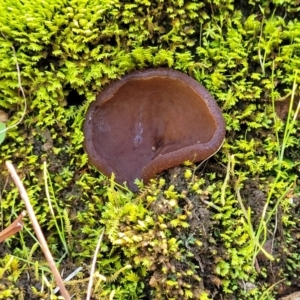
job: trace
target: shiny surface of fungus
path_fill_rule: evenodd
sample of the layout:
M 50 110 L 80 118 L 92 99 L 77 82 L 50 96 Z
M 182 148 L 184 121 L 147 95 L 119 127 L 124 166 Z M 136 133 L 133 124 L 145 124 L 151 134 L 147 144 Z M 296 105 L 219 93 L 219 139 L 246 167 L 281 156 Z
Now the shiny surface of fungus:
M 157 174 L 166 169 L 180 164 L 188 160 L 194 162 L 204 160 L 217 151 L 224 139 L 225 133 L 225 123 L 221 112 L 215 101 L 205 88 L 188 75 L 171 69 L 158 68 L 134 72 L 114 82 L 101 92 L 88 110 L 84 126 L 85 141 L 84 146 L 90 160 L 95 167 L 108 176 L 115 172 L 117 182 L 122 183 L 126 181 L 128 186 L 133 190 L 137 188 L 133 181 L 137 178 L 147 182 Z

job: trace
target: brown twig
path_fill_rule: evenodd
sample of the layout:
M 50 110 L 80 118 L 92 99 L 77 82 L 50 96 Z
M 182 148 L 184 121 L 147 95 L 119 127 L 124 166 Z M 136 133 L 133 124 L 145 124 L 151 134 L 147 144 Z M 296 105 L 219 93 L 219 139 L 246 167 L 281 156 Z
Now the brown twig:
M 17 218 L 14 222 L 10 224 L 7 228 L 0 232 L 0 243 L 1 243 L 16 233 L 23 229 L 23 222 L 22 220 L 26 213 L 24 210 Z
M 66 300 L 71 300 L 70 296 L 63 283 L 63 281 L 59 273 L 46 241 L 40 227 L 29 199 L 28 195 L 14 167 L 11 162 L 7 161 L 6 165 L 17 187 L 24 202 L 30 219 L 32 223 L 33 227 L 42 249 L 47 260 L 50 268 L 59 287 L 62 295 Z

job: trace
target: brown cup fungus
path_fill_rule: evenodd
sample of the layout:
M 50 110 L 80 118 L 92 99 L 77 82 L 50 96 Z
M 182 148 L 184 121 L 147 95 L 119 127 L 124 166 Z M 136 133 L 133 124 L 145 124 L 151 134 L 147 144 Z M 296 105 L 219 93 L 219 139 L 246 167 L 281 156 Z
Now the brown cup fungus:
M 100 171 L 109 177 L 113 172 L 118 183 L 126 182 L 132 190 L 138 189 L 134 182 L 136 178 L 141 179 L 146 183 L 157 174 L 164 170 L 175 166 L 187 161 L 195 162 L 203 160 L 214 154 L 222 144 L 225 134 L 225 124 L 221 111 L 213 98 L 205 88 L 195 80 L 186 74 L 170 69 L 159 68 L 142 71 L 136 71 L 112 83 L 98 95 L 97 99 L 89 107 L 84 125 L 85 142 L 84 147 L 92 164 Z

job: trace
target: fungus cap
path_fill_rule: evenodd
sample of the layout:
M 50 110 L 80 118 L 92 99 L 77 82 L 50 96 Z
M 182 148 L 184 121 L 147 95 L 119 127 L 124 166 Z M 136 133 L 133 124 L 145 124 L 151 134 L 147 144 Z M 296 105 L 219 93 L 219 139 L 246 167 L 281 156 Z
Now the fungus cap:
M 162 171 L 180 164 L 187 160 L 194 162 L 204 160 L 216 152 L 223 142 L 225 134 L 225 123 L 220 109 L 214 99 L 204 87 L 191 77 L 183 73 L 170 69 L 158 68 L 134 72 L 120 79 L 113 82 L 103 90 L 89 107 L 84 125 L 84 132 L 85 138 L 84 147 L 92 164 L 103 173 L 109 177 L 113 172 L 116 177 L 116 181 L 120 183 L 126 182 L 132 190 L 136 190 L 135 179 L 143 179 L 145 183 Z

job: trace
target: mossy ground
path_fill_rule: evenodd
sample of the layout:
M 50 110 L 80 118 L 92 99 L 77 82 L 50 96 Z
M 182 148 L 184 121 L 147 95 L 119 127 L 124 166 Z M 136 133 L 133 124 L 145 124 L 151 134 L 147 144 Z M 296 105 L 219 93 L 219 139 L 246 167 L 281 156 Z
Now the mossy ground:
M 300 170 L 299 125 L 295 112 L 299 107 L 300 32 L 299 5 L 296 1 L 233 1 L 229 0 L 207 1 L 129 1 L 110 0 L 30 1 L 0 0 L 0 109 L 8 113 L 7 127 L 24 117 L 19 125 L 8 130 L 5 140 L 0 146 L 1 228 L 8 226 L 25 207 L 5 167 L 5 161 L 10 160 L 15 164 L 26 188 L 50 248 L 64 277 L 82 267 L 66 286 L 75 299 L 85 299 L 90 267 L 100 233 L 105 230 L 97 260 L 92 299 L 274 299 L 299 289 L 300 267 L 300 225 L 299 174 Z M 211 159 L 198 167 L 188 164 L 166 171 L 136 194 L 116 184 L 93 168 L 83 150 L 82 122 L 88 106 L 108 83 L 134 70 L 151 67 L 170 67 L 189 74 L 204 85 L 216 99 L 224 114 L 227 132 L 223 148 Z M 29 220 L 25 218 L 25 228 L 0 246 L 0 299 L 56 299 L 53 277 L 39 247 Z M 20 69 L 24 98 L 18 80 L 17 63 Z M 45 190 L 46 185 L 49 189 L 48 197 Z

